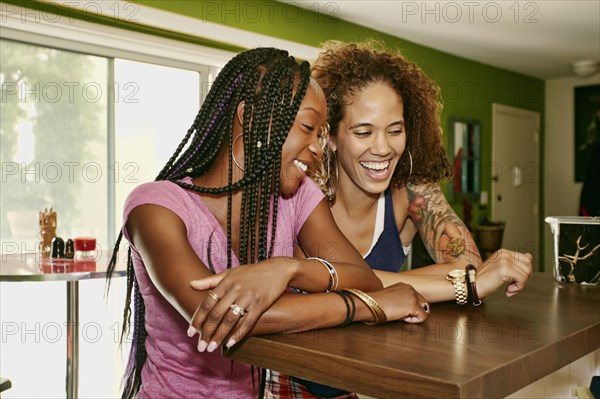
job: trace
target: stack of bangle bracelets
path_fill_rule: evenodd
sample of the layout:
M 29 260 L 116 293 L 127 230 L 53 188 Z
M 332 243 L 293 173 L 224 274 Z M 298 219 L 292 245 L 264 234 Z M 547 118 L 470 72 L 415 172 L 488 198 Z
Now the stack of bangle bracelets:
M 316 260 L 327 268 L 329 275 L 329 282 L 327 288 L 324 292 L 329 292 L 333 290 L 337 290 L 339 279 L 335 269 L 331 263 L 324 259 L 317 257 L 309 257 L 308 260 Z
M 357 297 L 366 305 L 373 316 L 373 322 L 365 322 L 365 324 L 372 325 L 377 325 L 384 324 L 387 320 L 386 314 L 372 297 L 357 289 L 343 289 L 339 291 L 337 290 L 339 281 L 339 278 L 335 269 L 331 263 L 324 259 L 317 257 L 309 257 L 308 260 L 315 260 L 322 264 L 327 268 L 329 275 L 329 281 L 325 292 L 333 292 L 341 296 L 345 303 L 347 311 L 346 320 L 339 326 L 346 326 L 353 322 L 354 316 L 355 316 L 356 306 L 353 296 Z
M 343 289 L 342 292 L 355 295 L 362 301 L 364 302 L 373 316 L 374 321 L 370 322 L 364 322 L 365 324 L 372 325 L 379 325 L 383 324 L 388 321 L 385 313 L 378 304 L 372 297 L 357 289 Z
M 364 324 L 373 325 L 379 325 L 384 324 L 387 320 L 387 316 L 376 301 L 372 297 L 357 289 L 345 289 L 338 291 L 331 291 L 341 296 L 345 303 L 347 311 L 346 317 L 343 323 L 338 326 L 343 327 L 352 323 L 355 315 L 356 305 L 353 296 L 357 297 L 364 302 L 373 316 L 373 321 L 364 322 Z
M 342 290 L 343 291 L 331 291 L 341 296 L 345 303 L 347 311 L 346 317 L 343 323 L 338 326 L 340 327 L 344 327 L 352 323 L 354 318 L 356 309 L 356 305 L 352 295 L 346 291 Z

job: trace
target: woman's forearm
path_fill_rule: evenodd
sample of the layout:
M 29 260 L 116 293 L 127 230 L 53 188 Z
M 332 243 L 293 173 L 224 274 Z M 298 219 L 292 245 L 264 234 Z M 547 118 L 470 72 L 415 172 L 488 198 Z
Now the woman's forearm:
M 401 320 L 412 323 L 425 321 L 428 317 L 429 307 L 427 300 L 410 285 L 402 283 L 397 283 L 385 289 L 366 293 L 370 299 L 357 292 L 350 294 L 347 303 L 338 293 L 296 294 L 287 292 L 279 298 L 266 312 L 262 314 L 253 328 L 251 335 L 278 333 L 288 333 L 313 330 L 339 326 L 349 321 L 360 322 L 375 322 Z
M 447 271 L 449 271 L 457 268 L 457 266 L 452 264 L 439 264 L 431 266 L 430 273 L 436 272 L 433 274 L 412 274 L 408 272 L 395 273 L 375 270 L 375 274 L 379 277 L 385 287 L 401 282 L 412 285 L 416 291 L 423 295 L 428 302 L 433 303 L 454 300 L 455 298 L 454 288 L 450 282 L 446 280 Z
M 329 262 L 334 270 L 333 275 L 330 271 L 322 262 L 314 259 L 308 259 L 285 257 L 278 257 L 265 261 L 275 263 L 274 267 L 285 267 L 289 269 L 290 277 L 289 286 L 305 291 L 314 293 L 323 292 L 329 287 L 330 290 L 348 288 L 356 288 L 365 291 L 374 291 L 383 288 L 381 282 L 368 266 L 337 262 Z
M 321 329 L 339 326 L 345 321 L 347 314 L 347 309 L 344 301 L 341 296 L 335 293 L 324 293 L 304 294 L 287 292 L 282 295 L 267 311 L 263 313 L 249 335 L 257 335 L 277 333 L 289 333 Z M 356 312 L 353 321 L 372 321 L 372 316 L 364 304 L 358 298 L 354 298 Z

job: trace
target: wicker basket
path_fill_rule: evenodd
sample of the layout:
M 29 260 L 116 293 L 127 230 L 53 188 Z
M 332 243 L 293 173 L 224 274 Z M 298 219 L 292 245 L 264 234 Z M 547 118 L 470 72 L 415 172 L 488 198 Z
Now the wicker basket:
M 503 223 L 496 225 L 485 225 L 477 227 L 478 243 L 481 250 L 493 252 L 501 248 L 504 230 L 505 225 Z

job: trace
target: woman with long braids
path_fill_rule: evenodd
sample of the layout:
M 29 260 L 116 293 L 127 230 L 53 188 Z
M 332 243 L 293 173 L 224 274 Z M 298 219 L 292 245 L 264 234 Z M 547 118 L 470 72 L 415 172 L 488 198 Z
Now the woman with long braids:
M 523 289 L 532 271 L 531 255 L 501 249 L 483 263 L 469 230 L 449 205 L 439 185 L 450 173 L 441 135 L 439 93 L 437 85 L 414 64 L 393 50 L 384 50 L 376 42 L 350 43 L 331 41 L 325 43 L 319 56 L 312 66 L 312 76 L 322 88 L 327 99 L 329 127 L 323 167 L 314 177 L 329 200 L 333 216 L 340 229 L 367 261 L 385 286 L 401 282 L 409 283 L 431 303 L 454 300 L 460 304 L 479 304 L 480 300 L 507 283 L 506 295 L 511 296 Z M 331 397 L 349 395 L 347 392 L 302 380 L 292 379 L 273 373 L 277 384 L 266 389 L 276 398 L 279 391 L 293 391 L 300 397 Z M 411 242 L 417 233 L 437 264 L 398 273 L 406 259 Z M 467 285 L 466 268 L 470 264 L 474 265 L 475 296 Z M 449 272 L 458 273 L 461 277 L 450 277 Z
M 128 270 L 128 292 L 124 320 L 129 321 L 131 301 L 134 308 L 133 342 L 124 383 L 123 398 L 256 398 L 260 392 L 255 371 L 249 366 L 224 358 L 218 349 L 222 344 L 230 347 L 247 335 L 325 328 L 357 321 L 381 323 L 387 319 L 420 322 L 427 318 L 428 304 L 411 286 L 402 283 L 383 290 L 380 281 L 335 225 L 327 202 L 318 187 L 305 175 L 312 172 L 322 152 L 317 135 L 326 118 L 326 102 L 320 87 L 311 79 L 308 63 L 299 64 L 283 50 L 260 48 L 241 53 L 228 62 L 215 81 L 193 124 L 174 154 L 154 182 L 141 185 L 129 195 L 124 208 L 124 225 L 116 247 L 124 235 L 129 243 Z M 311 259 L 296 259 L 292 257 L 298 245 Z M 369 306 L 356 296 L 369 295 L 378 305 Z M 349 287 L 370 293 L 342 290 Z M 114 268 L 116 251 L 110 269 Z

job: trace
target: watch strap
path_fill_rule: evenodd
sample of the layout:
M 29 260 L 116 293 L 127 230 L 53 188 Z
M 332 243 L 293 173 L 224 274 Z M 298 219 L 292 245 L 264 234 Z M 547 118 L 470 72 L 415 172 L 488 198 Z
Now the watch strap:
M 476 281 L 476 268 L 473 264 L 469 264 L 465 269 L 466 273 L 466 277 L 468 282 L 468 295 L 470 300 L 474 306 L 479 306 L 482 302 L 479 297 L 477 292 Z
M 464 277 L 459 279 L 455 278 L 450 278 L 449 280 L 452 284 L 454 289 L 456 301 L 457 305 L 463 305 L 467 304 L 468 300 L 468 293 L 465 279 Z

